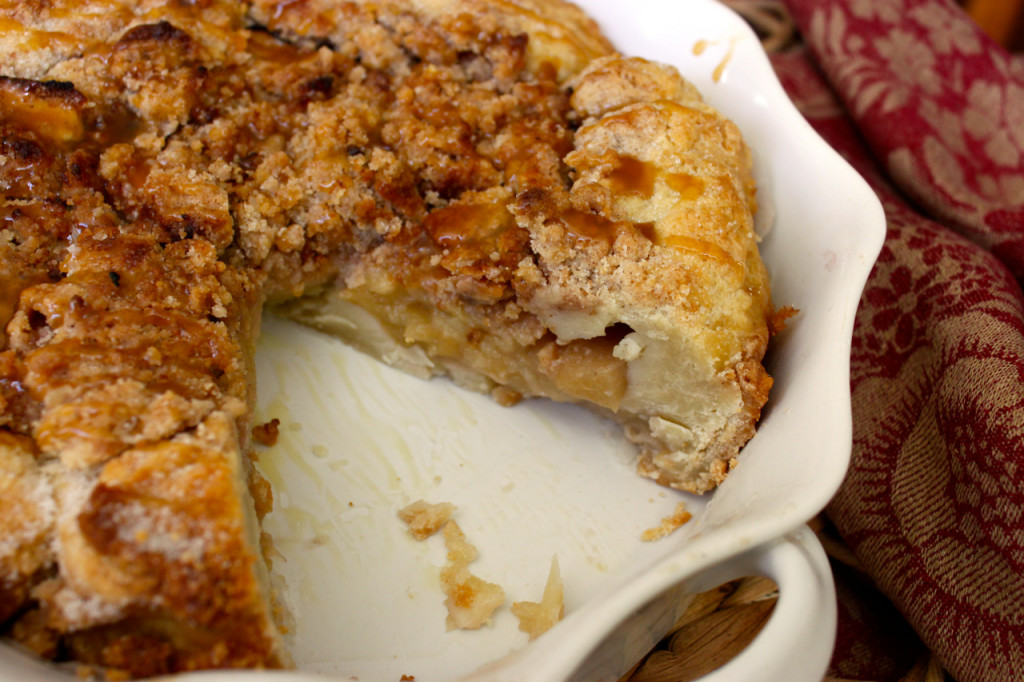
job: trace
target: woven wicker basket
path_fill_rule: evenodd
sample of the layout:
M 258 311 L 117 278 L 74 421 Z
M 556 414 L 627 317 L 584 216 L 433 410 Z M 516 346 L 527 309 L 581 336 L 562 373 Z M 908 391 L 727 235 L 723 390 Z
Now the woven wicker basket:
M 726 663 L 752 641 L 770 617 L 778 597 L 778 588 L 771 580 L 761 577 L 748 577 L 726 583 L 698 595 L 660 643 L 629 671 L 618 682 L 688 682 L 711 672 Z M 833 565 L 840 564 L 862 574 L 863 570 L 855 556 L 838 538 L 822 517 L 811 521 L 808 525 L 813 529 Z M 945 682 L 949 679 L 935 656 L 926 652 L 899 682 Z M 863 680 L 826 676 L 822 682 L 868 682 Z

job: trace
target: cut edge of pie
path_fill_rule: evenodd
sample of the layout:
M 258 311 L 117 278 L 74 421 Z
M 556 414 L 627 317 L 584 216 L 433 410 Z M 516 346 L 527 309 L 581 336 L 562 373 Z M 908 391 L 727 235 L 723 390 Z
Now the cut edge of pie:
M 413 262 L 404 246 L 383 245 L 342 273 L 336 286 L 278 307 L 279 313 L 338 337 L 392 365 L 422 377 L 448 375 L 461 385 L 509 403 L 528 396 L 581 403 L 622 423 L 627 436 L 639 446 L 638 471 L 667 486 L 704 493 L 723 481 L 740 449 L 751 437 L 772 383 L 761 363 L 767 347 L 772 304 L 753 228 L 754 190 L 749 154 L 735 126 L 704 104 L 696 90 L 669 67 L 618 55 L 597 58 L 570 81 L 572 111 L 582 121 L 565 161 L 573 179 L 564 193 L 531 188 L 514 197 L 504 188 L 466 194 L 426 217 L 426 227 L 440 248 Z M 509 281 L 495 293 L 486 289 L 486 262 L 508 255 L 502 242 L 516 229 L 529 244 L 530 255 L 512 263 Z

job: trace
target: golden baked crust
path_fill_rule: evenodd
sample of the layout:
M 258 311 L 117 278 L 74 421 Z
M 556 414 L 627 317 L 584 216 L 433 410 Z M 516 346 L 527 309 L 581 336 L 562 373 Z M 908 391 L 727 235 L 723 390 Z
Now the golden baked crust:
M 41 654 L 116 668 L 138 676 L 211 667 L 261 667 L 287 664 L 275 625 L 257 524 L 270 495 L 250 462 L 252 355 L 262 309 L 267 302 L 423 376 L 445 373 L 506 403 L 531 394 L 581 402 L 620 420 L 640 448 L 640 471 L 668 485 L 702 491 L 717 485 L 753 429 L 771 382 L 761 366 L 772 308 L 752 229 L 754 194 L 747 152 L 735 127 L 712 111 L 673 69 L 616 55 L 591 20 L 573 5 L 539 0 L 442 0 L 201 2 L 0 0 L 0 347 L 0 619 L 14 638 Z
M 484 189 L 471 188 L 431 210 L 419 224 L 405 225 L 401 238 L 376 245 L 342 271 L 337 288 L 289 305 L 287 315 L 338 335 L 404 369 L 425 375 L 448 374 L 467 387 L 492 392 L 503 402 L 533 395 L 584 403 L 622 422 L 629 437 L 640 445 L 639 472 L 672 487 L 704 493 L 722 481 L 740 447 L 750 439 L 772 382 L 760 364 L 769 340 L 770 291 L 753 230 L 754 192 L 749 153 L 736 127 L 707 106 L 674 69 L 635 58 L 608 55 L 594 60 L 560 89 L 571 94 L 560 113 L 565 125 L 498 148 L 501 183 Z M 422 95 L 416 101 L 426 107 L 432 100 Z

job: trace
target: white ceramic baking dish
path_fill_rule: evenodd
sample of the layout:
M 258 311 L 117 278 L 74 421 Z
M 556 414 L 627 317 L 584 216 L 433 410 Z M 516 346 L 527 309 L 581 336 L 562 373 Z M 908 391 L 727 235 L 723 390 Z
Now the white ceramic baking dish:
M 711 0 L 588 0 L 583 2 L 621 51 L 675 64 L 713 104 L 736 121 L 753 149 L 759 193 L 758 227 L 777 305 L 794 305 L 800 312 L 776 341 L 767 361 L 776 383 L 757 435 L 741 453 L 739 466 L 713 495 L 698 497 L 664 489 L 635 475 L 631 449 L 614 426 L 574 407 L 531 400 L 509 409 L 440 380 L 423 382 L 368 359 L 335 341 L 291 323 L 268 319 L 258 354 L 260 419 L 280 418 L 283 428 L 278 446 L 260 454 L 260 466 L 275 487 L 275 510 L 265 521 L 282 556 L 275 561 L 276 579 L 294 620 L 287 639 L 300 671 L 281 673 L 204 673 L 200 679 L 246 682 L 262 679 L 297 681 L 315 673 L 374 682 L 413 676 L 417 682 L 505 680 L 615 680 L 660 638 L 695 593 L 742 574 L 767 574 L 780 584 L 780 600 L 768 625 L 750 648 L 712 676 L 716 680 L 818 680 L 827 664 L 835 628 L 834 594 L 825 554 L 803 524 L 823 508 L 843 479 L 851 447 L 848 366 L 852 323 L 860 292 L 884 237 L 883 213 L 871 190 L 809 127 L 782 92 L 756 37 L 737 16 Z M 565 584 L 566 616 L 558 626 L 530 644 L 506 606 L 481 631 L 447 631 L 438 575 L 445 553 L 439 536 L 417 544 L 395 516 L 398 509 L 418 498 L 457 505 L 456 520 L 481 553 L 471 571 L 504 587 L 509 601 L 539 600 L 552 557 L 557 555 Z M 0 644 L 0 679 L 52 680 L 54 670 Z M 672 513 L 680 501 L 694 514 L 693 520 L 659 542 L 641 542 L 641 533 Z

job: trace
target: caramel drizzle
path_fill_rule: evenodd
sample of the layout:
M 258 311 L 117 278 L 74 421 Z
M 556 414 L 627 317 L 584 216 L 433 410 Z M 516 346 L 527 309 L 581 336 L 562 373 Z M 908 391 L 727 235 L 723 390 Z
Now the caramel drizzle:
M 728 42 L 727 52 L 714 69 L 712 75 L 713 82 L 717 83 L 721 81 L 726 68 L 733 57 L 737 41 L 737 37 L 731 37 Z M 698 40 L 694 45 L 691 52 L 696 56 L 701 56 L 706 50 L 710 46 L 719 42 L 719 41 Z
M 684 172 L 664 173 L 656 165 L 625 155 L 616 156 L 616 167 L 604 176 L 602 183 L 614 194 L 649 199 L 653 196 L 659 180 L 677 194 L 674 211 L 685 210 L 682 204 L 693 202 L 701 197 L 705 189 L 705 182 L 700 178 Z M 596 214 L 571 209 L 559 217 L 567 232 L 578 242 L 599 240 L 612 245 L 619 230 L 632 223 L 621 221 L 617 222 Z M 726 250 L 711 242 L 686 235 L 670 234 L 662 237 L 650 222 L 632 225 L 654 244 L 706 257 L 725 264 L 737 264 Z

